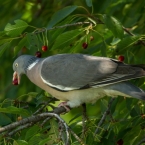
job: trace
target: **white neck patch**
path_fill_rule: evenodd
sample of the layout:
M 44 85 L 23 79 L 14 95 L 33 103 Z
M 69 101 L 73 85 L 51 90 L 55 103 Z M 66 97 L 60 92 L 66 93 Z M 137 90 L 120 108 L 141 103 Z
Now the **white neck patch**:
M 40 61 L 38 60 L 36 60 L 36 61 L 29 65 L 27 69 L 30 70 Z

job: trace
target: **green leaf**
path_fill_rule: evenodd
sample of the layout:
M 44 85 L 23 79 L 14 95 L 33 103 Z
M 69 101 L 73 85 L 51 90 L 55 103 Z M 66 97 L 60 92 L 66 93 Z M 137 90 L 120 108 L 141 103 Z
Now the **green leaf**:
M 5 29 L 4 29 L 7 35 L 10 36 L 14 37 L 20 35 L 29 25 L 25 22 L 21 20 L 16 20 L 14 21 L 15 23 L 16 24 L 12 25 L 9 23 L 6 25 Z
M 78 7 L 74 5 L 72 6 L 68 6 L 60 10 L 55 13 L 54 14 L 51 19 L 50 22 L 49 22 L 47 27 L 48 29 L 51 28 L 56 24 L 62 20 L 75 10 L 75 9 Z
M 22 115 L 27 116 L 30 114 L 26 109 L 19 108 L 12 106 L 10 106 L 6 108 L 0 108 L 0 112 L 7 113 L 9 113 L 12 114 L 10 113 L 14 114 L 18 114 Z
M 28 143 L 24 140 L 14 140 L 13 145 L 28 145 Z
M 24 38 L 20 40 L 20 41 L 16 47 L 14 47 L 14 55 L 15 55 L 26 45 L 27 41 L 27 37 L 24 37 Z
M 78 36 L 78 35 L 82 33 L 82 29 L 75 29 L 77 30 L 68 31 L 62 34 L 57 37 L 55 42 L 52 48 L 53 49 L 55 49 L 59 47 L 61 49 L 62 49 L 62 45 L 63 45 L 70 41 L 73 41 L 74 38 Z
M 34 98 L 36 97 L 38 93 L 36 92 L 29 92 L 28 94 L 24 94 L 18 97 L 17 99 L 20 99 L 27 96 L 29 97 L 30 96 Z
M 123 39 L 123 40 L 118 43 L 117 48 L 119 52 L 120 52 L 125 49 L 129 47 L 130 46 L 131 46 L 137 42 L 141 37 L 142 36 L 130 36 Z
M 107 56 L 106 51 L 107 46 L 106 46 L 105 42 L 103 42 L 100 47 L 102 56 L 106 57 Z
M 7 42 L 11 42 L 14 38 L 5 38 L 0 40 L 0 45 L 1 45 Z
M 28 33 L 27 36 L 27 41 L 26 46 L 28 49 L 32 49 L 30 48 L 34 49 L 38 48 L 39 44 L 38 42 L 39 42 L 38 38 L 36 34 L 32 34 Z
M 88 7 L 92 7 L 92 0 L 86 0 L 86 3 Z
M 6 35 L 5 31 L 0 31 L 0 38 L 5 36 Z
M 14 47 L 14 55 L 15 55 L 25 46 L 29 49 L 34 48 L 34 49 L 38 48 L 39 44 L 38 43 L 38 39 L 36 35 L 34 34 L 32 34 L 28 33 L 25 37 L 21 39 L 16 47 Z
M 32 126 L 29 130 L 28 128 L 25 138 L 25 140 L 28 140 L 32 137 L 37 134 L 37 132 L 41 129 L 36 125 Z
M 49 138 L 44 139 L 38 143 L 40 144 L 38 145 L 44 145 L 48 143 L 49 140 L 50 142 L 51 138 L 47 137 Z
M 3 126 L 11 123 L 12 121 L 10 117 L 6 114 L 4 113 L 0 113 L 0 118 L 2 118 L 0 121 L 0 125 Z
M 77 118 L 81 116 L 83 114 L 79 113 L 77 114 L 72 118 L 71 117 L 71 121 L 70 119 L 69 122 L 70 123 L 76 119 Z
M 122 38 L 124 34 L 124 31 L 120 22 L 115 18 L 113 16 L 103 15 L 104 17 L 103 16 L 105 24 L 109 30 L 111 30 L 115 37 L 117 37 Z
M 0 58 L 6 50 L 6 49 L 10 47 L 10 43 L 8 42 L 0 46 Z
M 36 145 L 41 141 L 43 140 L 40 135 L 41 134 L 38 134 L 34 136 L 29 140 L 28 144 L 31 145 Z

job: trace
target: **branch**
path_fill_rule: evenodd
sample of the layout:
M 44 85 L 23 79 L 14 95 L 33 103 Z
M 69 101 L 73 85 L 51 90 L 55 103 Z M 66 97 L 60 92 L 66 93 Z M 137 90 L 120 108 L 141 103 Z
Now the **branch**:
M 93 16 L 92 18 L 98 23 L 96 24 L 106 24 L 98 18 Z M 126 28 L 123 26 L 122 25 L 123 30 L 128 34 L 131 36 L 136 36 Z M 140 43 L 141 41 L 141 44 L 145 46 L 145 42 L 143 40 L 139 40 Z
M 47 28 L 37 29 L 37 30 L 33 32 L 35 34 L 47 31 L 54 30 L 55 29 L 68 27 L 82 25 L 87 24 L 92 25 L 92 23 L 90 22 L 78 22 L 76 23 L 68 24 L 60 26 L 56 26 L 52 28 L 46 29 Z
M 32 126 L 33 125 L 35 124 L 33 123 L 30 123 L 26 124 L 22 126 L 21 126 L 14 130 L 5 135 L 6 136 L 11 136 L 20 131 L 24 129 Z
M 22 125 L 26 125 L 28 123 L 32 123 L 30 122 L 35 123 L 36 123 L 42 120 L 43 120 L 49 116 L 50 115 L 46 116 L 48 115 L 44 115 L 42 114 L 44 113 L 40 114 L 26 118 L 25 118 L 20 121 L 15 122 L 8 125 L 0 128 L 0 133 L 11 130 L 17 127 Z M 58 114 L 56 115 L 66 112 L 65 108 L 63 107 L 58 107 L 53 110 L 53 114 Z M 51 114 L 50 116 L 52 117 Z
M 83 127 L 82 132 L 83 137 L 85 137 L 85 134 L 87 130 L 85 121 L 88 120 L 89 120 L 89 119 L 86 112 L 86 104 L 84 104 L 86 103 L 82 104 L 83 113 L 82 114 L 82 129 Z
M 85 145 L 81 139 L 69 128 L 69 129 L 71 133 L 78 141 L 81 145 Z
M 44 103 L 44 105 L 37 110 L 37 111 L 32 114 L 35 115 L 41 112 L 47 105 L 53 101 L 57 101 L 56 100 L 55 98 L 51 98 L 51 99 Z
M 127 29 L 128 28 L 123 27 L 123 30 L 127 33 L 132 36 L 136 36 L 131 32 Z M 141 41 L 141 44 L 145 46 L 145 42 L 143 40 L 139 40 L 140 43 Z
M 138 143 L 136 144 L 139 145 L 140 145 L 145 142 L 145 138 L 144 138 Z
M 98 124 L 96 131 L 95 129 L 95 133 L 96 135 L 99 131 L 99 129 L 105 120 L 105 119 L 110 112 L 110 108 L 112 104 L 112 103 L 114 100 L 114 98 L 111 98 L 110 102 L 108 103 L 108 107 L 106 111 L 104 113 L 99 123 Z

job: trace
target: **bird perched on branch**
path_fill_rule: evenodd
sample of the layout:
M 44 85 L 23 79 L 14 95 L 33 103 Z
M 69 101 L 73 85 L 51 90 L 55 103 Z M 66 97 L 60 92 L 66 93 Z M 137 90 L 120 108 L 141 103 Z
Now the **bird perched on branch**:
M 32 82 L 58 99 L 65 101 L 62 105 L 71 107 L 71 108 L 79 106 L 84 103 L 93 102 L 105 96 L 117 97 L 118 95 L 127 97 L 131 97 L 143 100 L 145 100 L 145 92 L 139 88 L 128 82 L 127 81 L 131 79 L 139 78 L 145 76 L 145 65 L 131 65 L 125 64 L 117 60 L 109 58 L 92 56 L 80 54 L 60 54 L 44 58 L 38 58 L 34 56 L 28 55 L 23 55 L 19 57 L 14 61 L 13 66 L 14 73 L 13 80 L 18 79 L 18 83 L 20 83 L 21 74 L 25 74 L 30 80 Z

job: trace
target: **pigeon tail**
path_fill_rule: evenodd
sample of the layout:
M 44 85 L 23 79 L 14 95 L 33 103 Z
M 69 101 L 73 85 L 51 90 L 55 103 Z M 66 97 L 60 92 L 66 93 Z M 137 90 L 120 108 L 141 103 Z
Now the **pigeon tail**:
M 122 83 L 117 83 L 112 85 L 106 86 L 104 87 L 106 88 L 104 89 L 117 91 L 123 94 L 127 97 L 131 97 L 142 100 L 145 100 L 145 92 L 141 89 L 135 86 L 129 82 L 120 82 Z

